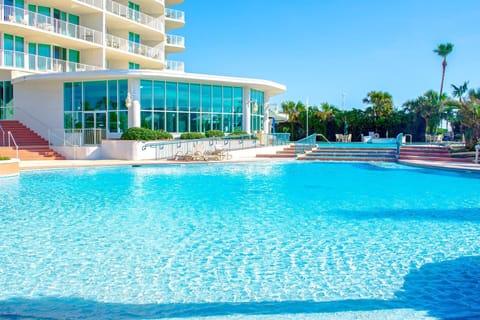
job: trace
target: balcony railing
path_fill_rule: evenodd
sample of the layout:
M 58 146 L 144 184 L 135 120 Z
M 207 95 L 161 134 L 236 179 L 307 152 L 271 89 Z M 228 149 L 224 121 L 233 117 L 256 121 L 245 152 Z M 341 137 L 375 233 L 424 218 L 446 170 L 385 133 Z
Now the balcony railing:
M 166 62 L 166 69 L 168 70 L 180 72 L 184 72 L 184 62 L 180 61 L 176 61 L 168 60 Z
M 109 12 L 114 14 L 150 27 L 160 31 L 164 31 L 164 26 L 163 21 L 159 18 L 155 18 L 121 4 L 110 0 L 106 0 L 106 10 Z
M 183 22 L 185 22 L 185 15 L 183 11 L 173 9 L 169 8 L 166 8 L 165 17 L 166 18 L 176 20 Z
M 82 26 L 70 23 L 54 18 L 19 8 L 8 6 L 0 6 L 0 17 L 3 17 L 3 20 L 7 22 L 23 25 L 65 36 L 83 40 L 98 44 L 103 44 L 103 36 L 102 32 Z
M 79 2 L 87 4 L 91 6 L 96 7 L 102 9 L 103 9 L 103 0 L 76 0 L 74 1 Z
M 23 69 L 27 71 L 38 72 L 68 72 L 89 71 L 103 69 L 99 67 L 73 62 L 47 57 L 8 50 L 0 50 L 0 66 L 10 68 Z
M 106 46 L 123 51 L 136 54 L 147 57 L 163 61 L 164 59 L 164 51 L 158 48 L 151 47 L 122 38 L 108 34 L 107 33 L 106 40 Z
M 181 47 L 185 47 L 185 40 L 183 36 L 173 35 L 167 35 L 166 43 L 169 45 L 177 46 Z

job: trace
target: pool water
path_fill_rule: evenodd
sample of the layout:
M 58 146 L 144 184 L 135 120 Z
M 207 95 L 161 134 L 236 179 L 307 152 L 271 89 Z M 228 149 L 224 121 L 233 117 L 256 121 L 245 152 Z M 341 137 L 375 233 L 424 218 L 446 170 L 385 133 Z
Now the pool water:
M 480 309 L 480 178 L 472 174 L 449 173 L 390 164 L 374 164 L 273 162 L 268 163 L 179 165 L 77 169 L 23 172 L 19 177 L 0 179 L 0 318 L 95 319 L 158 319 L 162 318 L 257 319 L 435 319 L 479 316 Z

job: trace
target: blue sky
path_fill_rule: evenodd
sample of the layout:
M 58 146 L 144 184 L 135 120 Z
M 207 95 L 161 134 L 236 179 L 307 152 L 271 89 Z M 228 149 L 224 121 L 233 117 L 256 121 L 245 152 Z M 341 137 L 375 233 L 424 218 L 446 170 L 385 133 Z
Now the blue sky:
M 301 0 L 295 1 L 263 0 L 222 1 L 216 0 L 187 0 L 175 8 L 185 11 L 186 23 L 185 28 L 169 31 L 186 37 L 186 50 L 182 54 L 170 55 L 168 59 L 184 61 L 186 72 L 266 79 L 287 85 L 287 93 L 272 98 L 273 102 L 280 103 L 287 100 L 304 101 L 308 97 L 310 105 L 317 105 L 325 101 L 342 108 L 342 93 L 345 93 L 345 109 L 364 108 L 362 100 L 370 90 L 388 91 L 392 95 L 396 106 L 401 106 L 403 102 L 421 95 L 428 89 L 439 90 L 441 75 L 441 58 L 432 51 L 441 43 L 451 42 L 455 45 L 453 53 L 449 56 L 444 91 L 451 93 L 451 84 L 461 84 L 468 79 L 471 87 L 480 88 L 480 0 L 404 0 L 400 1 L 376 0 Z

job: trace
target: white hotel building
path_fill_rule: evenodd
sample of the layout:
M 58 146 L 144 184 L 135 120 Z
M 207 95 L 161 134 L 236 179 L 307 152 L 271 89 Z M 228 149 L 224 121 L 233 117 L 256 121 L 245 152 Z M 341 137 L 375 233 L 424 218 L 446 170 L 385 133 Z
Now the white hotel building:
M 175 32 L 185 24 L 185 13 L 173 8 L 184 0 L 0 0 L 0 29 L 1 37 L 0 60 L 0 119 L 16 119 L 30 127 L 47 140 L 49 133 L 75 129 L 102 129 L 106 138 L 117 138 L 129 127 L 142 127 L 165 130 L 172 133 L 191 132 L 204 132 L 212 129 L 221 130 L 227 133 L 239 130 L 250 132 L 267 129 L 264 113 L 270 97 L 283 93 L 286 89 L 284 85 L 265 80 L 185 73 L 183 62 L 170 60 L 171 56 L 185 49 L 185 38 Z

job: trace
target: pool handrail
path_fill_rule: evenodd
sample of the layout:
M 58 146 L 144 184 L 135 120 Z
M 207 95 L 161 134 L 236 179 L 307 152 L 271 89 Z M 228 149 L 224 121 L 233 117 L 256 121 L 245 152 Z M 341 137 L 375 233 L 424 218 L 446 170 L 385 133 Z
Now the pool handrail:
M 2 134 L 2 146 L 3 146 L 7 145 L 5 143 L 5 136 L 6 134 L 1 124 L 0 125 L 0 131 Z
M 332 144 L 331 143 L 323 134 L 317 134 L 317 136 L 319 136 L 323 138 L 328 144 Z
M 19 159 L 19 149 L 18 144 L 17 144 L 13 135 L 10 130 L 9 132 L 8 130 L 8 147 L 11 147 L 11 143 L 12 144 L 15 146 L 16 150 L 16 158 Z
M 475 145 L 475 164 L 478 164 L 478 160 L 479 156 L 480 145 L 476 144 L 478 145 Z
M 317 134 L 315 133 L 294 142 L 294 149 L 296 154 L 304 154 L 307 150 L 311 149 L 316 146 L 316 140 Z

